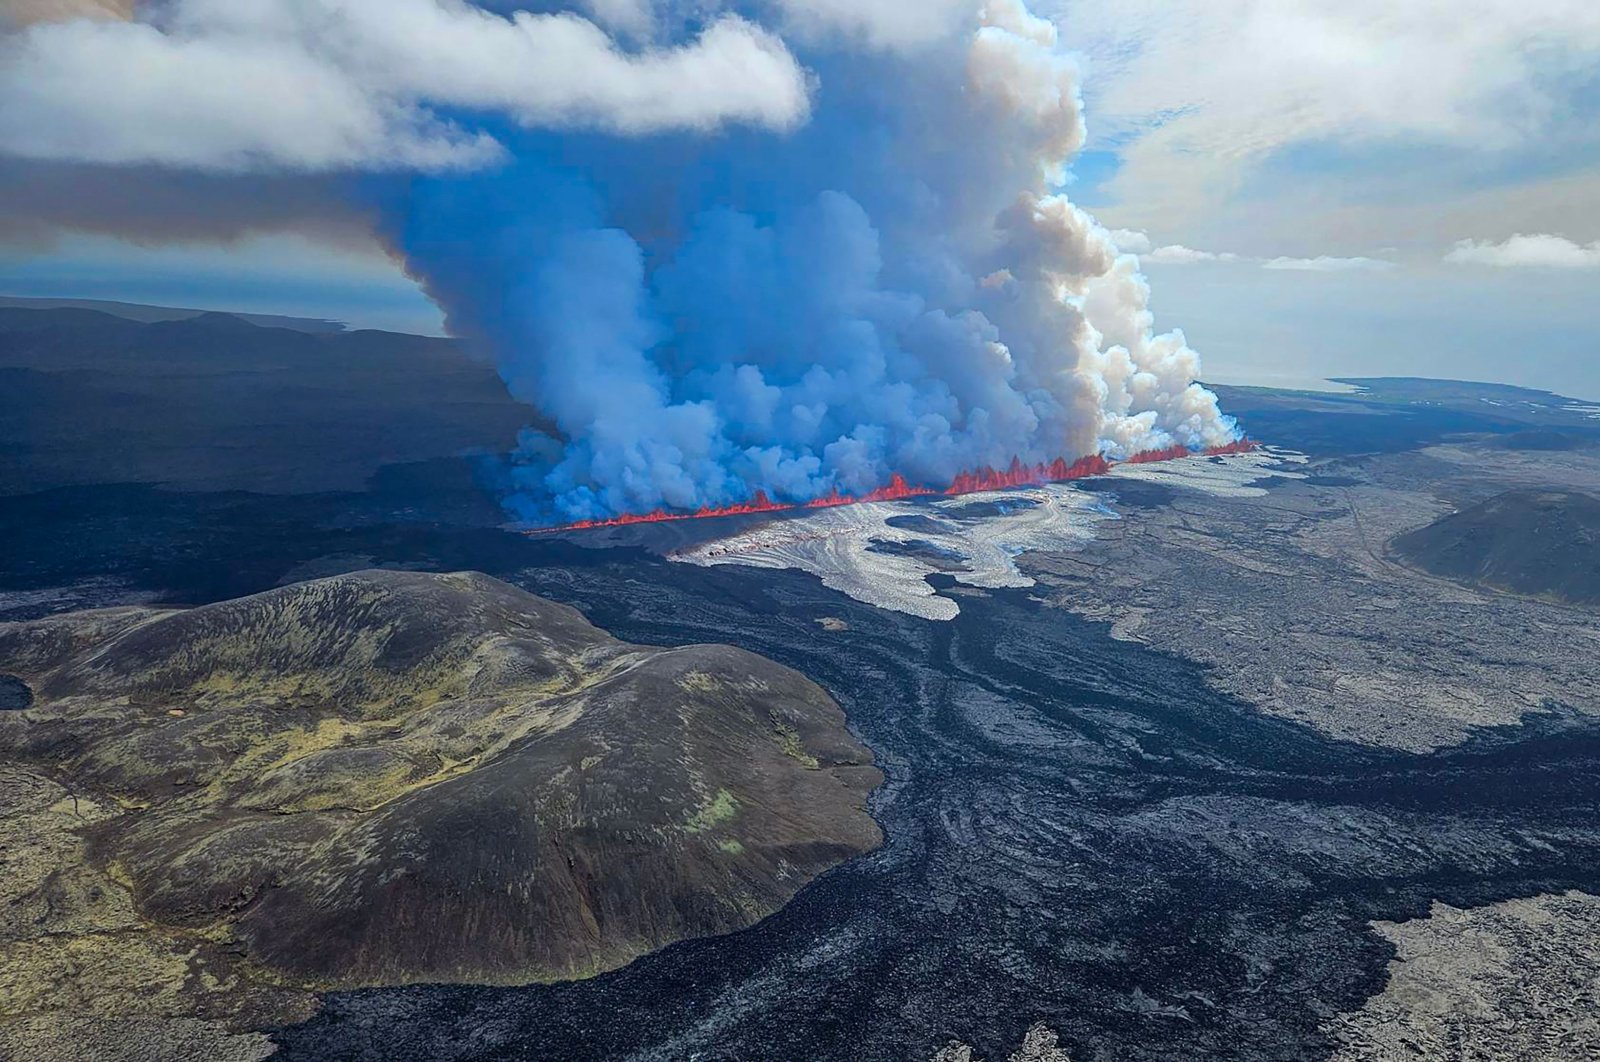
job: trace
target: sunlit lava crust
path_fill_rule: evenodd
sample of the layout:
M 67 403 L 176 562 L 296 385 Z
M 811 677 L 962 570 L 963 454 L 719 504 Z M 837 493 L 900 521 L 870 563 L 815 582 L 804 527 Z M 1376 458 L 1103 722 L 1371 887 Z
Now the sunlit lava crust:
M 791 504 L 776 502 L 761 490 L 748 502 L 720 507 L 703 507 L 694 511 L 660 509 L 644 514 L 625 514 L 612 518 L 580 521 L 539 530 L 531 533 L 552 533 L 731 516 L 788 512 L 921 497 L 948 497 L 1078 480 L 1106 474 L 1116 465 L 1097 453 L 1069 462 L 1061 457 L 1047 464 L 1025 465 L 1016 457 L 1004 471 L 986 467 L 958 474 L 945 490 L 912 485 L 897 472 L 887 485 L 862 495 L 848 495 L 837 491 L 807 502 Z M 1121 463 L 1133 465 L 1166 462 L 1195 456 L 1210 457 L 1250 453 L 1260 448 L 1253 440 L 1245 439 L 1193 452 L 1182 445 L 1134 454 Z

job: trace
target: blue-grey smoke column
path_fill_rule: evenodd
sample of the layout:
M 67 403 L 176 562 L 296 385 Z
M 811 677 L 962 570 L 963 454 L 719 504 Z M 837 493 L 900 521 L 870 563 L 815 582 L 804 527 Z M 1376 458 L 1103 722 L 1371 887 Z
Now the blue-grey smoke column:
M 795 49 L 812 77 L 810 120 L 791 130 L 731 129 L 638 137 L 494 130 L 512 156 L 503 166 L 470 174 L 418 177 L 378 194 L 388 236 L 448 315 L 452 330 L 491 349 L 513 394 L 546 415 L 553 432 L 529 431 L 513 461 L 513 511 L 535 523 L 748 501 L 758 490 L 783 501 L 874 489 L 895 473 L 934 487 L 978 466 L 1231 441 L 1236 428 L 1196 380 L 1198 360 L 1179 334 L 1155 335 L 1145 280 L 1102 228 L 1058 192 L 1065 165 L 1084 140 L 1074 65 L 1060 52 L 1054 28 L 1012 0 L 992 0 L 959 32 L 908 55 L 835 41 Z

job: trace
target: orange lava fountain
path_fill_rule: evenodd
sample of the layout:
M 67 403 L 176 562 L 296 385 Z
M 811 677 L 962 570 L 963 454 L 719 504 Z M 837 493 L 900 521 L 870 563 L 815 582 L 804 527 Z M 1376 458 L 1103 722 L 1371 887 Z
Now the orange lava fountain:
M 1077 480 L 1106 474 L 1115 465 L 1099 454 L 1082 457 L 1070 463 L 1061 457 L 1048 464 L 1024 465 L 1016 457 L 1004 472 L 987 467 L 958 474 L 945 491 L 911 485 L 901 474 L 893 474 L 888 485 L 859 496 L 843 494 L 837 490 L 802 504 L 777 503 L 760 490 L 749 502 L 720 507 L 706 507 L 693 511 L 659 509 L 645 514 L 628 514 L 601 520 L 586 520 L 528 532 L 540 534 L 741 515 L 763 514 L 888 501 L 927 496 L 954 496 Z M 1246 438 L 1220 446 L 1193 452 L 1182 445 L 1134 454 L 1121 463 L 1136 465 L 1171 461 L 1196 456 L 1212 457 L 1248 453 L 1259 449 L 1259 444 Z

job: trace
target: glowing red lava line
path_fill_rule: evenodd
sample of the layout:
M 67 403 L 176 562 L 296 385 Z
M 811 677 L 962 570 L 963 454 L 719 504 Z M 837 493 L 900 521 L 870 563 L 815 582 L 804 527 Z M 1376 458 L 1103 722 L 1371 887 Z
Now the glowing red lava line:
M 1048 464 L 1024 465 L 1016 457 L 1005 471 L 986 467 L 959 474 L 945 491 L 911 485 L 897 472 L 886 486 L 860 496 L 843 494 L 837 491 L 804 503 L 792 504 L 774 502 L 761 490 L 747 503 L 718 507 L 704 507 L 694 512 L 660 509 L 644 514 L 628 514 L 601 520 L 586 520 L 528 532 L 538 534 L 617 527 L 738 515 L 762 514 L 898 500 L 926 496 L 954 496 L 1071 481 L 1106 474 L 1116 464 L 1099 455 L 1090 455 L 1069 463 L 1061 457 Z M 1195 456 L 1219 456 L 1248 453 L 1259 449 L 1259 444 L 1247 438 L 1224 445 L 1193 452 L 1180 445 L 1136 454 L 1120 463 L 1137 465 L 1170 461 Z

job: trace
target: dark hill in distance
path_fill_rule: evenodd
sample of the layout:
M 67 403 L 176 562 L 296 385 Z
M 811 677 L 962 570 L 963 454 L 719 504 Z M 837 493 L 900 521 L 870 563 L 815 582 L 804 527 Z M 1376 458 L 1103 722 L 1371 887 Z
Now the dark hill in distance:
M 451 340 L 369 331 L 317 333 L 259 325 L 235 315 L 209 313 L 178 320 L 135 321 L 83 308 L 23 309 L 0 307 L 0 497 L 74 486 L 141 482 L 194 491 L 238 490 L 279 494 L 366 490 L 379 468 L 427 462 L 474 451 L 505 452 L 512 448 L 518 430 L 538 421 L 537 412 L 512 400 L 492 366 L 470 358 Z
M 1600 499 L 1582 493 L 1554 490 L 1517 490 L 1497 496 L 1394 539 L 1393 546 L 1402 557 L 1426 572 L 1461 582 L 1584 605 L 1600 605 Z
M 95 311 L 141 323 L 184 320 L 202 316 L 212 311 L 94 299 L 50 298 L 0 296 L 0 308 L 30 309 L 35 310 L 72 309 Z M 316 334 L 338 333 L 345 330 L 345 325 L 338 321 L 271 314 L 238 313 L 230 311 L 229 315 L 259 326 L 282 328 Z
M 90 831 L 90 865 L 129 890 L 150 931 L 230 943 L 287 984 L 308 987 L 448 982 L 513 983 L 594 975 L 679 939 L 738 930 L 773 912 L 819 872 L 877 846 L 882 836 L 863 805 L 881 777 L 831 698 L 804 676 L 742 650 L 709 644 L 666 649 L 626 644 L 593 627 L 578 613 L 482 575 L 361 572 L 189 610 L 111 609 L 0 627 L 0 668 L 32 687 L 32 707 L 0 714 L 0 770 L 47 771 L 90 805 L 120 810 Z M 71 934 L 73 901 L 62 899 L 56 933 Z M 86 953 L 121 943 L 81 941 Z
M 1544 429 L 1531 429 L 1489 438 L 1485 444 L 1491 448 L 1515 451 L 1542 452 L 1562 452 L 1589 449 L 1600 447 L 1600 440 L 1591 435 Z

